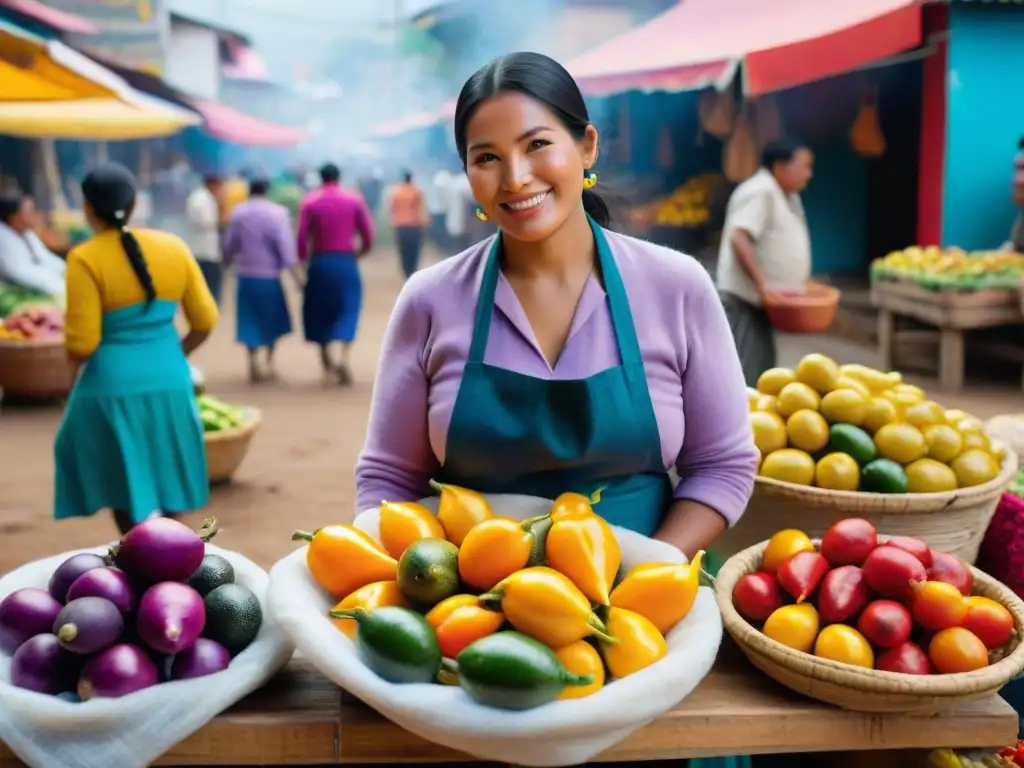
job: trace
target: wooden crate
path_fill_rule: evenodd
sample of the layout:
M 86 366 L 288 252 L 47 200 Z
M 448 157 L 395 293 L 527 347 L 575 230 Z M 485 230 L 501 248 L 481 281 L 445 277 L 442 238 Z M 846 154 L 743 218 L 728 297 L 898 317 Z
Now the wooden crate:
M 942 329 L 966 330 L 1024 322 L 1019 291 L 1009 288 L 993 288 L 974 291 L 930 290 L 910 281 L 884 280 L 873 285 L 871 293 L 872 303 L 879 309 L 914 318 Z

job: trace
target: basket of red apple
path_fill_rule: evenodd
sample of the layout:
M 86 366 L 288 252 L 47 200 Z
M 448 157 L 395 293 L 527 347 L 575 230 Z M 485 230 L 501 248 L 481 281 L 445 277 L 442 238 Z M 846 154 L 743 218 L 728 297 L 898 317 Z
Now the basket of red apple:
M 726 629 L 753 665 L 770 677 L 797 692 L 853 711 L 937 713 L 960 700 L 987 697 L 1024 671 L 1024 604 L 1012 590 L 948 553 L 932 550 L 921 540 L 906 536 L 880 536 L 869 520 L 850 518 L 836 522 L 820 540 L 811 540 L 803 531 L 785 530 L 731 557 L 716 576 L 716 597 Z

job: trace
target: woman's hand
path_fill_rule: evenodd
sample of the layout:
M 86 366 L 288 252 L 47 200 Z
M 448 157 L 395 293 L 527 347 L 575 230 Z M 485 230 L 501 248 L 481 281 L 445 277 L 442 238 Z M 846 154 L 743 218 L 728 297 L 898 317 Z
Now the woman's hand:
M 664 521 L 653 538 L 671 544 L 680 549 L 689 561 L 699 551 L 709 549 L 725 531 L 727 527 L 725 518 L 712 508 L 698 502 L 683 499 L 675 501 L 670 507 Z

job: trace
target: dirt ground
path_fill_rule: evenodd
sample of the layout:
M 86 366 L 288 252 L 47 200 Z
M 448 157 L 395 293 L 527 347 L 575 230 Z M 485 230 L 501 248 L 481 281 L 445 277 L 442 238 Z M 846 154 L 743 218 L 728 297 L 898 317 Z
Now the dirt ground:
M 304 344 L 297 333 L 282 343 L 278 356 L 282 382 L 258 387 L 247 385 L 244 355 L 234 342 L 233 311 L 227 300 L 223 320 L 210 342 L 195 355 L 195 363 L 206 373 L 208 392 L 229 402 L 255 405 L 264 412 L 264 424 L 233 484 L 214 489 L 209 508 L 184 520 L 197 526 L 204 515 L 214 514 L 223 526 L 216 543 L 242 552 L 266 568 L 294 549 L 291 532 L 351 520 L 354 500 L 353 466 L 363 442 L 373 378 L 378 361 L 380 340 L 391 308 L 402 283 L 396 254 L 383 250 L 364 261 L 365 305 L 358 341 L 353 350 L 354 385 L 350 390 L 322 384 L 316 350 Z M 78 547 L 99 545 L 117 536 L 109 514 L 58 523 L 52 521 L 52 441 L 61 416 L 58 405 L 4 408 L 0 416 L 0 573 L 37 558 Z M 825 337 L 788 337 L 780 340 L 781 363 L 792 363 L 807 351 L 824 351 L 844 362 L 874 363 L 872 351 Z M 958 398 L 935 396 L 950 407 L 961 407 L 983 417 L 1021 409 L 1019 390 L 978 391 Z M 297 297 L 291 296 L 294 317 L 299 318 Z

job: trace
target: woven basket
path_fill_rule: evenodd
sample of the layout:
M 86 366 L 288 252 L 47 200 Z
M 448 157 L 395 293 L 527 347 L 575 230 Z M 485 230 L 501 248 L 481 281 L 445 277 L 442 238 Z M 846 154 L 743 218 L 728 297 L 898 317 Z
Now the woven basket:
M 1008 608 L 1014 617 L 1015 636 L 1000 660 L 983 669 L 968 673 L 921 676 L 875 671 L 816 657 L 784 646 L 766 636 L 740 616 L 733 605 L 732 594 L 738 581 L 743 575 L 759 570 L 768 541 L 764 541 L 735 555 L 726 562 L 716 578 L 716 598 L 726 629 L 752 664 L 773 679 L 798 693 L 853 711 L 870 712 L 910 712 L 924 714 L 939 712 L 960 701 L 987 697 L 996 693 L 1009 681 L 1024 671 L 1024 646 L 1019 643 L 1024 630 L 1024 603 L 1011 590 L 973 567 L 974 594 L 993 599 Z
M 828 329 L 834 320 L 838 310 L 840 295 L 840 291 L 833 287 L 811 282 L 804 293 L 788 293 L 784 291 L 768 294 L 764 307 L 772 325 L 777 331 L 793 334 L 803 334 L 820 333 Z
M 994 417 L 985 423 L 985 432 L 991 437 L 1001 441 L 1017 454 L 1019 460 L 1024 454 L 1024 412 L 1015 414 L 1005 414 Z
M 948 492 L 924 494 L 879 494 L 830 490 L 792 484 L 757 476 L 752 497 L 741 520 L 717 541 L 714 549 L 724 558 L 769 538 L 781 528 L 796 528 L 813 537 L 820 537 L 836 521 L 849 517 L 862 517 L 870 520 L 881 534 L 914 536 L 923 540 L 931 547 L 957 556 L 971 564 L 975 562 L 987 527 L 1002 494 L 1010 484 L 1019 468 L 1017 455 L 1008 450 L 1001 472 L 997 478 L 983 485 Z
M 244 421 L 239 427 L 206 433 L 205 438 L 209 479 L 211 483 L 225 482 L 231 479 L 237 471 L 247 454 L 252 438 L 262 424 L 262 412 L 254 407 L 244 408 Z
M 2 339 L 0 343 L 0 390 L 4 395 L 37 399 L 61 398 L 68 395 L 74 382 L 63 339 L 47 340 L 16 340 Z

